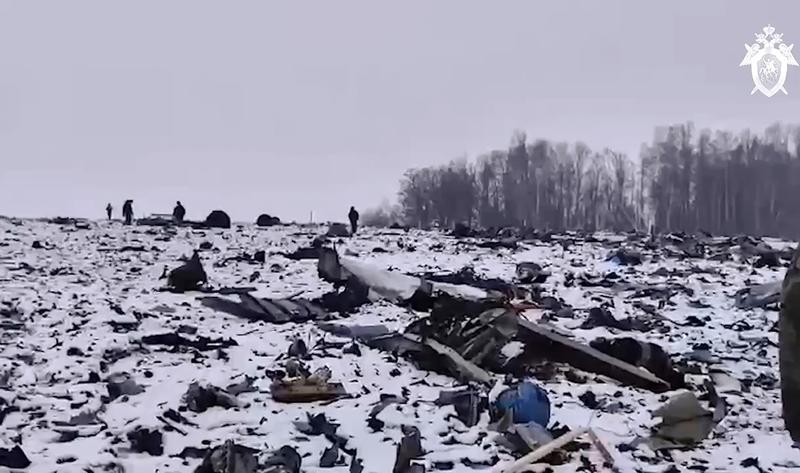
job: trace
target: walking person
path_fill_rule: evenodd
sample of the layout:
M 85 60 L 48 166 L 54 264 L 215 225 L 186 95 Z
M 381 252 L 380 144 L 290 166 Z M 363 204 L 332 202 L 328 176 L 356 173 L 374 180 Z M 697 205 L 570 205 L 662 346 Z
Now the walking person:
M 353 234 L 354 235 L 357 231 L 359 216 L 359 214 L 353 206 L 351 206 L 348 216 L 351 226 L 351 234 Z
M 111 204 L 109 203 L 108 202 L 106 209 L 107 216 L 109 221 L 112 219 L 113 208 Z
M 131 225 L 133 217 L 133 206 L 132 208 L 133 200 L 125 200 L 122 211 L 124 219 L 124 225 Z
M 177 204 L 173 211 L 173 218 L 176 223 L 182 223 L 184 219 L 186 211 L 184 207 L 182 205 L 180 201 L 177 201 Z

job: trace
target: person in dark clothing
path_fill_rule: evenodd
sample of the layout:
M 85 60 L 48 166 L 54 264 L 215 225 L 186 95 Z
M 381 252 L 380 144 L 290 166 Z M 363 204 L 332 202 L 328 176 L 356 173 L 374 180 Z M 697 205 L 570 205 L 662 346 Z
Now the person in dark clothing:
M 178 201 L 173 211 L 173 217 L 176 223 L 182 223 L 184 219 L 186 211 L 184 207 L 182 205 L 180 201 Z
M 123 213 L 124 221 L 125 225 L 131 225 L 133 217 L 133 210 L 132 206 L 133 202 L 132 200 L 126 200 L 123 206 L 122 213 Z
M 106 212 L 108 217 L 108 220 L 111 220 L 112 218 L 113 207 L 112 206 L 109 202 L 106 208 Z
M 351 206 L 350 210 L 348 215 L 351 226 L 351 233 L 354 234 L 356 233 L 358 224 L 359 216 L 359 214 L 354 207 Z

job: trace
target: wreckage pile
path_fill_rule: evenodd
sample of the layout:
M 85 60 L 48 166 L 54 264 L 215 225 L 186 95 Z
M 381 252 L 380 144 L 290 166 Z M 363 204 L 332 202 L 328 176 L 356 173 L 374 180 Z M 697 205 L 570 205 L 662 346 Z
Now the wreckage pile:
M 350 238 L 324 227 L 264 226 L 210 229 L 169 226 L 124 228 L 115 224 L 61 219 L 55 222 L 0 220 L 0 351 L 0 466 L 31 471 L 256 473 L 332 470 L 345 472 L 496 471 L 592 471 L 777 471 L 798 466 L 798 453 L 783 429 L 777 369 L 777 307 L 780 282 L 793 251 L 785 242 L 672 234 L 654 240 L 638 235 L 543 234 L 508 230 L 481 233 L 462 228 L 455 234 L 367 229 Z

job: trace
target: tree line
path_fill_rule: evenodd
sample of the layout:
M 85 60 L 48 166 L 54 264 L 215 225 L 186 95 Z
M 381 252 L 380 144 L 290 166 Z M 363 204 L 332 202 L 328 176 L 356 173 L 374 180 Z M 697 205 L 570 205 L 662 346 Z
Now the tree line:
M 796 238 L 800 233 L 800 133 L 797 128 L 773 125 L 760 134 L 704 130 L 699 132 L 689 123 L 657 129 L 652 143 L 643 146 L 638 160 L 609 149 L 595 151 L 581 143 L 558 143 L 542 139 L 532 141 L 521 131 L 514 135 L 508 148 L 489 152 L 472 161 L 461 159 L 445 165 L 407 170 L 401 181 L 397 206 L 387 204 L 364 214 L 366 224 L 386 224 L 394 222 L 425 228 L 437 225 L 448 229 L 459 223 L 487 228 L 514 226 L 543 230 L 680 231 L 688 232 L 703 231 L 721 235 L 746 234 Z

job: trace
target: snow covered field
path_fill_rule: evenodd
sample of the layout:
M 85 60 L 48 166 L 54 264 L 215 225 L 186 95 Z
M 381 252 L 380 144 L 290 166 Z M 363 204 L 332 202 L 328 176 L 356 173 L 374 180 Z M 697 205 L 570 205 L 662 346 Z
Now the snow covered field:
M 202 306 L 194 293 L 178 294 L 157 291 L 164 283 L 159 276 L 206 241 L 214 247 L 200 253 L 213 286 L 255 286 L 260 297 L 319 296 L 332 287 L 319 279 L 314 260 L 294 261 L 272 254 L 307 246 L 324 227 L 282 227 L 200 231 L 143 227 L 125 228 L 116 223 L 91 223 L 89 230 L 35 221 L 0 220 L 0 394 L 0 412 L 7 413 L 0 427 L 0 449 L 19 445 L 32 463 L 25 472 L 192 472 L 202 460 L 177 456 L 187 447 L 209 448 L 229 440 L 268 453 L 288 444 L 303 456 L 303 471 L 349 472 L 350 456 L 341 467 L 319 468 L 320 455 L 331 444 L 322 436 L 305 436 L 292 423 L 323 412 L 361 457 L 365 472 L 390 473 L 403 424 L 420 429 L 428 472 L 443 469 L 462 472 L 512 458 L 494 443 L 487 413 L 475 427 L 467 428 L 456 418 L 453 408 L 433 405 L 440 391 L 458 385 L 453 378 L 420 370 L 406 360 L 361 346 L 361 357 L 334 349 L 319 351 L 308 363 L 311 370 L 326 365 L 354 398 L 328 403 L 282 404 L 272 401 L 266 371 L 280 368 L 290 343 L 298 336 L 311 345 L 328 336 L 312 323 L 277 325 L 240 319 Z M 550 320 L 582 342 L 620 334 L 659 344 L 677 360 L 706 345 L 714 358 L 688 381 L 700 387 L 710 370 L 727 372 L 740 386 L 717 386 L 730 409 L 710 437 L 694 448 L 659 456 L 644 447 L 619 453 L 621 466 L 652 472 L 674 471 L 752 471 L 753 457 L 765 471 L 798 471 L 800 455 L 783 429 L 777 366 L 777 311 L 735 309 L 732 294 L 748 284 L 781 280 L 785 269 L 755 268 L 748 262 L 646 257 L 640 266 L 622 266 L 606 261 L 608 245 L 580 242 L 566 250 L 559 244 L 523 243 L 518 250 L 479 249 L 438 233 L 369 230 L 336 244 L 340 254 L 351 253 L 372 266 L 410 272 L 457 270 L 471 264 L 479 275 L 512 281 L 517 262 L 534 261 L 552 272 L 544 291 L 579 309 L 597 306 L 599 300 L 611 301 L 615 317 L 646 316 L 626 294 L 603 288 L 565 287 L 566 274 L 615 272 L 629 282 L 648 284 L 676 282 L 692 290 L 695 295 L 678 294 L 658 313 L 668 319 L 665 330 L 619 332 L 607 328 L 579 329 L 586 312 L 575 311 L 575 317 Z M 650 414 L 669 398 L 584 372 L 586 383 L 569 382 L 561 369 L 551 379 L 535 380 L 548 391 L 553 408 L 550 420 L 576 429 L 590 424 L 609 446 L 616 447 L 648 434 L 657 421 Z M 225 387 L 242 381 L 253 376 L 258 391 L 238 394 L 239 408 L 213 408 L 201 413 L 181 412 L 194 425 L 164 423 L 164 412 L 181 408 L 182 397 L 192 382 Z M 169 348 L 137 343 L 143 336 L 178 331 L 193 336 L 232 338 L 238 345 L 220 350 L 171 352 Z M 399 331 L 420 315 L 385 302 L 367 305 L 343 324 L 383 324 Z M 163 432 L 163 455 L 129 452 L 128 433 L 144 426 Z M 378 416 L 386 425 L 377 433 L 367 426 L 366 418 L 383 393 L 407 397 L 408 403 L 390 405 Z M 107 379 L 126 372 L 144 392 L 108 400 Z M 573 453 L 569 464 L 550 467 L 557 471 L 576 471 L 588 462 L 604 472 L 598 450 L 589 448 Z M 236 262 L 215 266 L 221 259 L 265 249 L 266 264 Z M 578 397 L 589 390 L 608 405 L 592 411 Z M 142 247 L 147 251 L 117 251 L 125 246 Z M 534 320 L 544 312 L 532 311 L 526 315 Z

